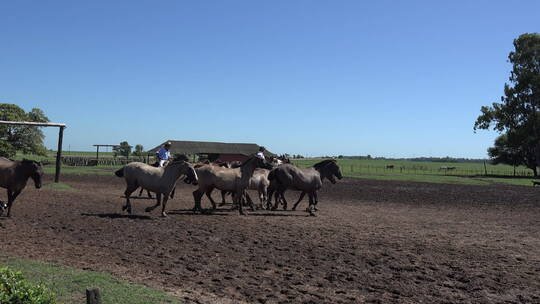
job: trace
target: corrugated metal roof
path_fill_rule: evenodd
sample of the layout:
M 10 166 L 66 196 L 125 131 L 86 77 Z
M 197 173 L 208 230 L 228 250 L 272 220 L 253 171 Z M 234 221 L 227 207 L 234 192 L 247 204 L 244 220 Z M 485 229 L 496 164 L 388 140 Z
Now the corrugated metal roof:
M 169 151 L 173 154 L 184 154 L 188 155 L 199 154 L 235 154 L 250 155 L 256 153 L 260 146 L 253 143 L 232 143 L 212 142 L 190 141 L 183 141 L 167 140 L 172 143 Z M 160 147 L 168 141 L 166 141 L 158 146 L 148 151 L 149 152 L 154 153 L 158 151 Z M 264 155 L 271 156 L 275 156 L 275 154 L 266 150 Z

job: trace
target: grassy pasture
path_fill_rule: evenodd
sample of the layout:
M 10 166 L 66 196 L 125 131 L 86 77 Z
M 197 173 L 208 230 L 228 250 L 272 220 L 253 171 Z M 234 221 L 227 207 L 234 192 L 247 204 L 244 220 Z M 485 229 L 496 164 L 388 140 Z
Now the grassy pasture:
M 430 162 L 426 161 L 422 162 L 402 160 L 367 160 L 345 159 L 338 159 L 343 175 L 347 177 L 383 180 L 395 180 L 440 183 L 452 183 L 485 185 L 489 184 L 500 183 L 531 186 L 532 175 L 532 171 L 524 167 L 516 167 L 516 177 L 513 177 L 514 169 L 512 166 L 504 165 L 494 165 L 487 163 L 485 169 L 483 163 Z M 322 159 L 296 159 L 292 161 L 299 167 L 310 167 Z M 456 169 L 449 171 L 439 169 L 442 167 L 456 167 Z M 394 169 L 387 169 L 386 165 L 393 165 Z M 485 175 L 486 169 L 488 176 Z

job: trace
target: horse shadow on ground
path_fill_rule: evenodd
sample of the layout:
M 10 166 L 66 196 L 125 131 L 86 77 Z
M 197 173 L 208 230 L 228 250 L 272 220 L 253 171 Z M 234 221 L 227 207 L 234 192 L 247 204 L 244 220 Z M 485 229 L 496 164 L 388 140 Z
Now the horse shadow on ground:
M 148 198 L 150 197 L 142 196 L 130 196 L 130 200 L 155 200 L 156 198 L 157 197 Z M 127 198 L 124 196 L 120 196 L 120 198 L 125 198 L 123 199 Z
M 141 215 L 124 214 L 114 213 L 99 213 L 95 214 L 85 213 L 81 213 L 81 216 L 86 216 L 104 218 L 116 219 L 120 219 L 124 218 L 126 219 L 147 220 L 151 220 L 152 218 L 151 216 Z
M 231 214 L 226 212 L 224 212 L 229 210 L 218 209 L 214 211 L 210 209 L 206 209 L 201 212 L 195 212 L 191 209 L 177 209 L 175 210 L 171 210 L 167 211 L 167 214 L 172 215 L 179 215 L 200 216 L 227 216 Z
M 238 210 L 224 209 L 218 209 L 214 210 L 210 209 L 206 209 L 202 212 L 195 212 L 191 209 L 178 209 L 174 210 L 166 211 L 170 215 L 179 215 L 202 216 L 234 216 L 238 215 Z M 249 216 L 261 216 L 284 217 L 304 217 L 309 215 L 303 214 L 294 214 L 288 213 L 288 214 L 269 212 L 265 212 L 263 213 L 255 211 L 246 210 L 246 214 Z

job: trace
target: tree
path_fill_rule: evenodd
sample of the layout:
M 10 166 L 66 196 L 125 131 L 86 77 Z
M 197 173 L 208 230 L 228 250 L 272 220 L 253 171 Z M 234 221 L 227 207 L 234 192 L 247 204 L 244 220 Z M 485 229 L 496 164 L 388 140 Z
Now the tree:
M 127 141 L 123 141 L 117 146 L 113 147 L 113 151 L 115 152 L 115 155 L 121 155 L 126 157 L 126 158 L 130 156 L 131 150 L 132 147 L 129 145 Z
M 29 126 L 0 125 L 0 156 L 7 157 L 13 157 L 18 150 L 26 154 L 47 155 L 47 150 L 43 143 L 44 135 L 39 127 Z M 26 113 L 22 108 L 14 104 L 4 104 L 0 104 L 0 120 L 11 121 L 49 122 L 48 118 L 41 109 L 33 108 L 30 112 Z
M 506 134 L 502 134 L 495 140 L 494 147 L 488 148 L 488 154 L 492 160 L 492 164 L 508 164 L 514 167 L 522 165 L 532 170 L 535 176 L 538 175 L 534 145 L 527 142 L 533 140 L 525 134 L 518 134 L 514 132 L 509 132 Z
M 510 164 L 519 156 L 526 158 L 522 163 L 533 170 L 537 177 L 537 168 L 540 164 L 540 34 L 536 33 L 528 34 L 519 35 L 514 41 L 514 51 L 510 52 L 508 58 L 513 67 L 508 82 L 504 87 L 504 94 L 501 98 L 501 102 L 495 102 L 490 106 L 481 106 L 481 114 L 477 119 L 474 126 L 474 130 L 492 128 L 506 137 L 498 137 L 494 147 L 489 149 L 490 157 L 504 163 Z M 508 154 L 511 149 L 513 155 Z
M 144 149 L 143 145 L 139 144 L 138 143 L 135 147 L 135 151 L 132 153 L 137 156 L 142 156 L 143 154 Z

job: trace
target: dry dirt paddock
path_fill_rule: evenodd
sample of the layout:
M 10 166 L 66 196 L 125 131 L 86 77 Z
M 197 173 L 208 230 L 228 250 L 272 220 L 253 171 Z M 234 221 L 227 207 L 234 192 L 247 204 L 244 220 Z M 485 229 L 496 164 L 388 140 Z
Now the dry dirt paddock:
M 182 184 L 177 188 L 177 196 L 168 204 L 169 218 L 160 218 L 158 208 L 151 214 L 144 213 L 144 208 L 154 202 L 147 199 L 134 199 L 134 215 L 129 216 L 121 212 L 124 181 L 113 176 L 66 176 L 61 179 L 77 190 L 72 192 L 28 187 L 15 203 L 12 219 L 0 218 L 0 252 L 4 254 L 105 272 L 175 294 L 189 302 L 214 303 L 372 303 L 540 303 L 540 189 L 512 186 L 471 186 L 344 179 L 335 185 L 325 184 L 320 199 L 318 217 L 308 217 L 304 211 L 258 211 L 240 217 L 237 212 L 221 209 L 211 215 L 192 214 L 189 209 L 193 207 L 193 186 Z M 289 193 L 288 200 L 293 200 L 297 193 Z M 206 207 L 210 206 L 207 200 L 202 200 Z

